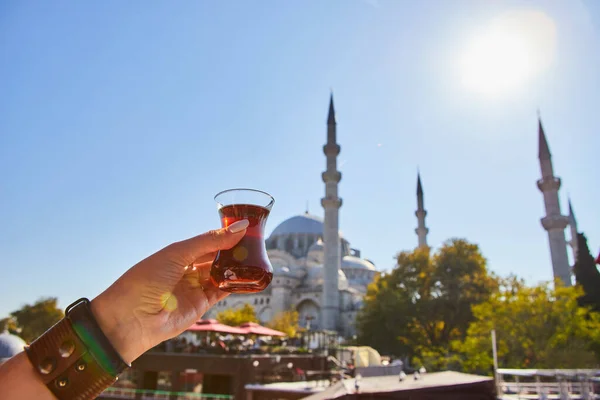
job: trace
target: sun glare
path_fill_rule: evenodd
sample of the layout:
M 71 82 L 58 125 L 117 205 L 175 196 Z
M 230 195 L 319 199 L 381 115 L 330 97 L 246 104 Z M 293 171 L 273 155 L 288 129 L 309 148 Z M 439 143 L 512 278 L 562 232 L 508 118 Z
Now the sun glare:
M 549 66 L 554 61 L 556 42 L 556 30 L 554 22 L 546 14 L 536 11 L 516 11 L 503 15 L 495 19 L 481 31 L 475 34 L 467 44 L 460 60 L 461 81 L 467 89 L 484 95 L 495 96 L 514 92 L 525 85 Z

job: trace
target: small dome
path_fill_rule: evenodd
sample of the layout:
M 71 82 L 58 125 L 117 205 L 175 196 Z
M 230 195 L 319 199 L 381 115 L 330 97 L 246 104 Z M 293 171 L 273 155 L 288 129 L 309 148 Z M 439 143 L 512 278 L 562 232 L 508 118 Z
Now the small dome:
M 323 286 L 324 278 L 324 268 L 322 265 L 307 267 L 307 274 L 302 286 L 309 288 L 319 288 Z M 338 290 L 346 290 L 349 286 L 347 278 L 342 270 L 338 270 Z
M 317 241 L 310 246 L 308 251 L 309 253 L 314 252 L 322 252 L 324 249 L 324 245 L 323 241 L 319 238 Z
M 342 268 L 346 268 L 359 269 L 367 270 L 376 271 L 375 267 L 370 261 L 358 258 L 358 257 L 348 255 L 343 257 L 342 262 Z
M 296 267 L 297 268 L 291 268 L 286 266 L 280 267 L 282 266 L 274 267 L 274 276 L 277 277 L 285 278 L 302 279 L 306 273 L 304 269 Z
M 23 351 L 25 346 L 26 346 L 26 342 L 18 336 L 6 332 L 0 334 L 0 362 L 4 361 L 10 358 Z
M 314 243 L 310 246 L 307 255 L 307 260 L 312 263 L 324 264 L 324 245 L 321 238 Z
M 282 266 L 277 266 L 275 267 L 274 268 L 274 274 L 277 275 L 287 276 L 291 276 L 292 274 L 289 267 L 285 266 L 281 267 Z

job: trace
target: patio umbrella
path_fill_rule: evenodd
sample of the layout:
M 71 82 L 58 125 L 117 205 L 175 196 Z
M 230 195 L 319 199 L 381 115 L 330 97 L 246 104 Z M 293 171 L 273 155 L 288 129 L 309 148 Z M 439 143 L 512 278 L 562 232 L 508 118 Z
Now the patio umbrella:
M 198 332 L 214 332 L 234 334 L 245 334 L 245 330 L 238 328 L 219 323 L 217 320 L 211 319 L 197 321 L 185 331 Z
M 252 334 L 264 336 L 286 336 L 286 334 L 282 332 L 268 328 L 252 322 L 248 322 L 239 326 L 240 329 L 244 331 L 245 334 Z

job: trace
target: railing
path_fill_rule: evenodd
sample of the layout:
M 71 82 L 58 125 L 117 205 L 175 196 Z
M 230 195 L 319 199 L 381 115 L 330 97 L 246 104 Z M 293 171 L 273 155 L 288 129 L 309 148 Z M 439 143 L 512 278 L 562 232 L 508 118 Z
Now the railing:
M 594 387 L 593 383 L 588 381 L 576 382 L 569 382 L 565 381 L 561 382 L 500 382 L 501 399 L 544 399 L 551 400 L 555 399 L 566 400 L 573 400 L 580 399 L 585 400 L 600 399 L 600 395 L 594 393 Z
M 188 392 L 175 392 L 156 390 L 148 390 L 125 388 L 119 388 L 109 387 L 98 397 L 104 399 L 117 399 L 154 400 L 170 400 L 174 399 L 181 400 L 230 400 L 234 398 L 232 395 L 212 394 L 208 394 Z
M 565 400 L 591 400 L 600 399 L 600 370 L 586 369 L 507 369 L 501 368 L 496 371 L 497 375 L 497 386 L 499 397 L 504 400 L 522 399 Z

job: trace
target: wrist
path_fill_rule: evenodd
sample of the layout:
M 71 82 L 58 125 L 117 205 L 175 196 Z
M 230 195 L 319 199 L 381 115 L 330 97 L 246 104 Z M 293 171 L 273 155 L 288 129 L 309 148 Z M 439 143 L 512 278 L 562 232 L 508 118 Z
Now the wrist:
M 91 301 L 90 307 L 93 315 L 100 328 L 111 344 L 124 361 L 129 364 L 146 351 L 142 347 L 138 332 L 137 324 L 133 316 L 122 315 L 117 301 L 111 301 L 110 296 L 104 292 Z

